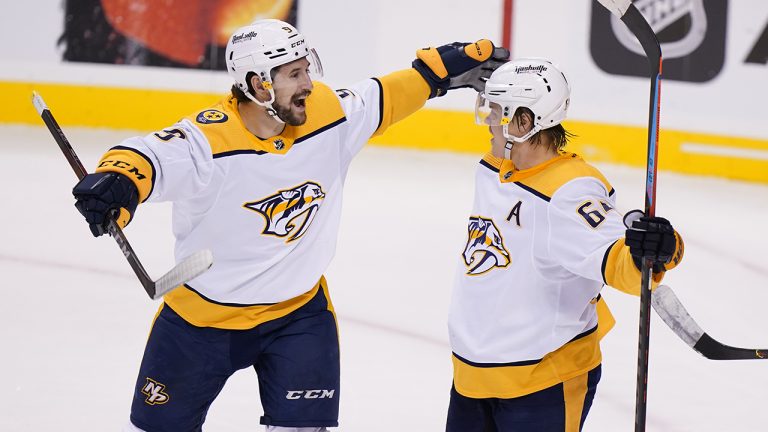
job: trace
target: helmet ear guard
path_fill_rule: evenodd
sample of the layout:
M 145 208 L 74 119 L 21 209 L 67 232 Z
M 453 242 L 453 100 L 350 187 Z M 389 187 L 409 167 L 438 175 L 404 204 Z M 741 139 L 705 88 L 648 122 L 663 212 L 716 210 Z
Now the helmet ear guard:
M 236 87 L 242 91 L 250 100 L 263 107 L 277 120 L 282 122 L 271 105 L 275 102 L 275 92 L 271 73 L 275 68 L 306 57 L 310 64 L 310 72 L 317 77 L 322 77 L 322 66 L 315 50 L 308 45 L 303 35 L 290 24 L 276 19 L 265 19 L 256 21 L 247 26 L 239 28 L 231 35 L 226 48 L 226 64 L 228 73 L 235 82 Z M 260 79 L 265 89 L 269 92 L 270 96 L 267 101 L 259 101 L 253 94 L 248 81 L 250 72 L 255 73 Z
M 521 58 L 509 62 L 496 69 L 486 83 L 484 91 L 478 94 L 475 110 L 476 123 L 494 126 L 502 126 L 504 137 L 508 140 L 507 151 L 511 148 L 510 142 L 524 142 L 540 131 L 560 124 L 566 117 L 570 101 L 570 86 L 564 74 L 548 60 L 531 58 Z M 518 109 L 524 107 L 534 113 L 531 130 L 522 137 L 511 135 L 508 126 Z

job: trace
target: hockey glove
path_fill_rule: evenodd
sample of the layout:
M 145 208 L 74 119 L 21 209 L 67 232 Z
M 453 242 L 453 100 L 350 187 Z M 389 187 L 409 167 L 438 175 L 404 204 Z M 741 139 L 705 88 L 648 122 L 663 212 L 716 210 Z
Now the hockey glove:
M 132 181 L 124 175 L 112 172 L 100 172 L 86 175 L 73 189 L 73 194 L 76 199 L 75 206 L 89 224 L 92 234 L 96 237 L 103 235 L 107 230 L 108 220 L 115 219 L 122 228 L 129 223 L 138 204 L 138 190 Z
M 412 65 L 424 78 L 430 87 L 430 98 L 442 96 L 450 89 L 471 87 L 478 91 L 482 91 L 486 81 L 497 68 L 509 60 L 509 51 L 502 47 L 495 47 L 490 40 L 483 39 L 473 43 L 466 43 L 456 42 L 438 47 L 423 48 L 417 51 L 417 59 L 413 61 Z
M 629 247 L 635 266 L 641 270 L 643 259 L 649 259 L 652 263 L 653 273 L 661 273 L 678 265 L 682 259 L 684 252 L 684 244 L 682 238 L 673 228 L 669 220 L 659 217 L 646 217 L 641 210 L 634 210 L 627 213 L 624 218 L 625 224 L 628 228 L 625 234 L 625 244 Z

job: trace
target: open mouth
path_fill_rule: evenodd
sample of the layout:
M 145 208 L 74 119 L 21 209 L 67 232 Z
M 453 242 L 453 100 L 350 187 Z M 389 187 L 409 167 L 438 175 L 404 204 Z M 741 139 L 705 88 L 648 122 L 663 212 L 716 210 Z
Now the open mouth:
M 302 109 L 306 107 L 306 99 L 309 95 L 310 94 L 306 94 L 296 97 L 294 97 L 292 101 L 293 105 L 298 108 L 302 108 Z

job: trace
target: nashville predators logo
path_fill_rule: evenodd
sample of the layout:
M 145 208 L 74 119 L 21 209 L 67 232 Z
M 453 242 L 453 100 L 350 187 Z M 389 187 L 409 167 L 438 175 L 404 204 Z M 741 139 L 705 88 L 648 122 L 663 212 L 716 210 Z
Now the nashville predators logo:
M 201 124 L 218 123 L 222 123 L 228 120 L 228 116 L 224 113 L 217 110 L 210 109 L 202 112 L 197 116 L 196 121 Z
M 303 236 L 311 223 L 325 196 L 320 185 L 313 182 L 305 182 L 304 184 L 285 190 L 281 190 L 275 194 L 258 201 L 245 203 L 244 207 L 259 213 L 266 219 L 266 225 L 262 233 L 279 237 L 289 237 L 285 243 L 291 242 Z
M 504 245 L 503 240 L 497 228 L 492 220 L 480 217 L 472 217 L 469 218 L 468 231 L 468 241 L 463 253 L 464 261 L 468 268 L 467 275 L 478 275 L 486 272 L 496 267 L 506 267 L 510 262 L 509 254 Z
M 146 380 L 146 384 L 142 388 L 141 392 L 146 396 L 145 401 L 148 405 L 152 405 L 165 404 L 170 399 L 169 395 L 165 391 L 165 385 L 158 382 L 147 377 Z

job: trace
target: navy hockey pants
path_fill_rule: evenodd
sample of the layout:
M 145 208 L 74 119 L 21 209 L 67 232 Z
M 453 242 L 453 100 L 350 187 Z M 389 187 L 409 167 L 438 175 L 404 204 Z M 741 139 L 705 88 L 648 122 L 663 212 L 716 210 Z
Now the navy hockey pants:
M 537 392 L 522 397 L 507 399 L 496 398 L 476 399 L 465 397 L 452 388 L 446 430 L 448 432 L 579 432 L 590 409 L 601 374 L 601 365 L 586 374 Z
M 288 315 L 262 324 L 250 330 L 230 330 L 196 327 L 186 322 L 167 305 L 163 306 L 153 325 L 136 384 L 130 418 L 133 424 L 149 432 L 171 431 L 176 432 L 200 431 L 210 405 L 222 389 L 227 379 L 239 369 L 253 367 L 258 375 L 260 397 L 264 414 L 261 418 L 261 424 L 289 427 L 332 427 L 338 425 L 339 394 L 339 349 L 336 318 L 328 308 L 328 300 L 321 288 L 316 296 L 305 305 Z

